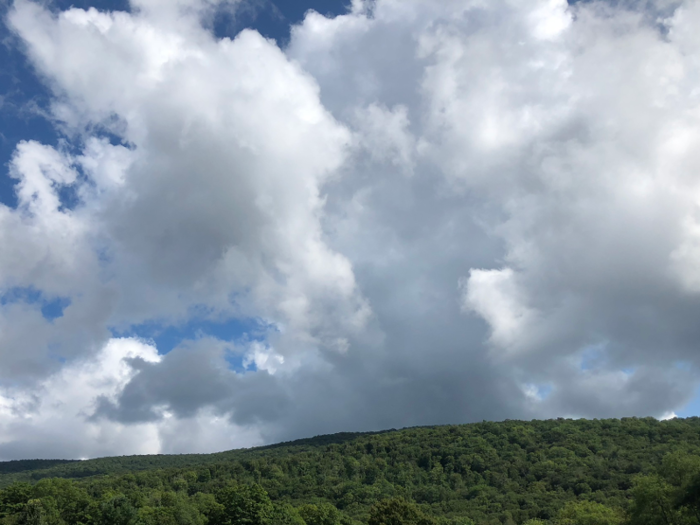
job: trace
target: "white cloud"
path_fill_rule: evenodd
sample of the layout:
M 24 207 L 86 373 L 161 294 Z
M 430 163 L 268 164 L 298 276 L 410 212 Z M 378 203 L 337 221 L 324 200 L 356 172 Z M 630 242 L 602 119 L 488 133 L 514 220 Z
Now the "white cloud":
M 110 260 L 102 265 L 100 285 L 116 290 L 118 298 L 110 321 L 121 326 L 156 319 L 182 316 L 195 304 L 279 321 L 300 337 L 324 344 L 318 330 L 325 324 L 343 322 L 324 316 L 325 301 L 343 310 L 349 326 L 361 327 L 370 310 L 357 292 L 351 266 L 343 256 L 328 249 L 321 236 L 320 219 L 323 213 L 319 186 L 343 161 L 350 134 L 319 105 L 315 83 L 270 43 L 254 32 L 244 31 L 234 40 L 216 41 L 193 20 L 179 13 L 183 26 L 173 29 L 150 10 L 165 8 L 158 2 L 145 2 L 137 15 L 71 9 L 54 17 L 32 2 L 18 1 L 9 20 L 26 42 L 35 64 L 55 83 L 57 116 L 74 132 L 84 134 L 105 129 L 120 134 L 131 147 L 113 146 L 88 134 L 84 153 L 77 160 L 93 184 L 80 187 L 84 204 L 73 215 L 78 226 L 95 229 L 82 242 L 101 249 Z M 24 180 L 46 180 L 23 172 Z M 228 303 L 231 294 L 240 296 L 235 306 Z
M 699 215 L 700 120 L 697 2 L 661 2 L 633 5 L 586 2 L 570 6 L 562 0 L 493 1 L 355 0 L 347 14 L 330 19 L 310 11 L 284 51 L 249 29 L 233 39 L 215 39 L 207 28 L 219 3 L 195 0 L 135 2 L 132 14 L 73 9 L 55 14 L 28 0 L 17 0 L 7 20 L 26 46 L 27 55 L 52 90 L 52 115 L 67 141 L 57 148 L 26 141 L 18 147 L 11 167 L 21 205 L 15 210 L 0 205 L 0 243 L 14 248 L 0 252 L 0 291 L 32 289 L 42 300 L 21 296 L 0 305 L 0 377 L 14 390 L 5 396 L 0 424 L 11 430 L 3 449 L 8 456 L 33 425 L 46 429 L 52 417 L 82 418 L 87 438 L 56 453 L 81 456 L 127 450 L 99 437 L 109 428 L 152 450 L 204 450 L 235 445 L 224 437 L 234 427 L 241 444 L 332 431 L 511 417 L 668 414 L 686 402 L 697 384 Z M 142 361 L 109 360 L 107 348 L 127 344 L 110 334 L 143 323 L 184 324 L 204 314 L 216 320 L 257 318 L 268 331 L 236 346 L 207 337 L 181 344 L 164 357 L 136 341 Z M 111 380 L 51 409 L 59 383 L 91 366 Z M 46 320 L 39 303 L 61 297 L 70 301 L 61 318 Z M 581 356 L 593 345 L 602 349 L 594 367 L 581 368 Z M 231 352 L 252 370 L 237 374 L 225 363 Z M 70 186 L 80 202 L 62 207 L 61 194 Z M 206 423 L 218 429 L 209 442 L 200 429 Z M 26 395 L 31 384 L 44 386 L 39 396 Z M 674 368 L 675 361 L 689 362 L 687 371 Z
M 275 353 L 273 349 L 258 341 L 253 341 L 243 361 L 243 365 L 247 368 L 253 365 L 255 366 L 257 370 L 263 370 L 273 374 L 277 371 L 277 367 L 284 364 L 284 357 Z
M 515 281 L 517 275 L 509 268 L 498 270 L 487 270 L 471 269 L 469 278 L 461 281 L 461 286 L 464 293 L 463 302 L 463 309 L 468 311 L 472 310 L 485 319 L 489 324 L 492 330 L 490 341 L 494 346 L 507 352 L 516 351 L 522 344 L 528 332 L 536 322 L 537 312 L 522 303 L 521 293 L 518 289 L 518 285 Z
M 23 390 L 4 389 L 0 395 L 2 439 L 0 446 L 0 458 L 17 457 L 16 448 L 23 454 L 41 454 L 45 457 L 62 454 L 93 456 L 116 453 L 157 453 L 161 447 L 156 427 L 145 425 L 130 427 L 117 423 L 97 424 L 85 420 L 94 409 L 93 404 L 97 395 L 114 396 L 129 380 L 134 373 L 123 359 L 137 357 L 157 362 L 158 357 L 155 349 L 138 341 L 125 339 L 112 341 L 93 359 L 74 363 L 65 367 L 58 373 L 39 383 L 31 393 Z M 48 448 L 44 452 L 39 447 Z
M 371 103 L 367 108 L 358 108 L 355 119 L 358 132 L 359 146 L 368 152 L 373 162 L 382 163 L 386 162 L 401 168 L 408 174 L 412 174 L 415 162 L 416 142 L 409 129 L 410 124 L 406 106 L 397 106 L 391 109 L 384 108 Z
M 661 416 L 660 420 L 666 420 L 673 419 L 678 417 L 676 413 L 674 412 L 668 412 Z
M 177 419 L 165 417 L 163 421 L 126 424 L 91 417 L 95 410 L 96 400 L 101 397 L 115 402 L 119 394 L 138 372 L 129 362 L 135 359 L 154 364 L 162 360 L 154 346 L 135 339 L 111 339 L 95 356 L 66 365 L 60 372 L 39 383 L 31 393 L 21 389 L 3 388 L 0 393 L 0 458 L 27 457 L 95 457 L 108 455 L 205 452 L 261 443 L 261 438 L 254 429 L 233 425 L 226 418 L 206 410 L 187 418 Z
M 314 19 L 296 30 L 289 52 L 319 80 L 322 97 L 337 116 L 353 124 L 346 114 L 379 104 L 404 107 L 420 153 L 417 181 L 424 194 L 410 204 L 420 218 L 407 220 L 415 234 L 401 236 L 392 194 L 416 199 L 404 183 L 381 170 L 386 183 L 345 183 L 342 190 L 353 192 L 353 207 L 338 204 L 340 224 L 349 235 L 375 233 L 391 240 L 382 245 L 394 255 L 391 271 L 414 277 L 403 285 L 412 288 L 432 274 L 431 288 L 401 304 L 405 310 L 437 293 L 437 273 L 461 258 L 466 264 L 460 280 L 464 308 L 486 320 L 490 332 L 485 345 L 502 377 L 521 378 L 525 384 L 552 383 L 554 393 L 543 404 L 553 408 L 557 399 L 569 402 L 542 414 L 663 413 L 632 382 L 619 381 L 619 370 L 644 362 L 655 368 L 662 384 L 673 359 L 692 359 L 695 334 L 690 313 L 700 306 L 693 288 L 697 202 L 696 154 L 697 68 L 688 38 L 681 33 L 696 9 L 691 1 L 675 12 L 672 4 L 625 7 L 601 3 L 568 5 L 564 2 L 461 2 L 430 3 L 378 1 L 371 19 L 357 6 L 352 14 L 331 20 Z M 606 348 L 609 369 L 564 372 L 570 358 L 601 341 L 612 341 Z M 489 265 L 477 260 L 487 242 L 447 210 L 461 205 L 471 209 L 460 218 L 482 227 L 482 234 L 503 241 L 503 253 L 491 250 Z M 610 380 L 620 391 L 608 409 L 592 401 L 588 412 L 583 401 Z M 430 222 L 427 187 L 439 192 L 434 205 L 444 207 L 436 222 Z M 405 257 L 422 258 L 426 272 L 417 277 Z M 343 239 L 355 259 L 373 265 L 351 240 Z M 688 393 L 677 392 L 664 400 L 676 406 Z M 430 251 L 430 235 L 440 237 L 439 254 Z M 439 317 L 426 312 L 425 331 Z M 667 17 L 663 31 L 657 26 L 660 13 Z M 380 226 L 361 221 L 364 214 L 372 217 Z M 401 41 L 404 49 L 397 52 L 391 41 Z M 386 64 L 388 55 L 403 67 Z M 355 210 L 355 225 L 345 216 Z M 370 294 L 376 311 L 378 299 Z

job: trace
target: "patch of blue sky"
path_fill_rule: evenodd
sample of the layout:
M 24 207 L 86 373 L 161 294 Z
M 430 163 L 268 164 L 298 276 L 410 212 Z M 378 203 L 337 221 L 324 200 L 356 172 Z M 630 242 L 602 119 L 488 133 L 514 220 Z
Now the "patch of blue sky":
M 35 304 L 40 302 L 42 295 L 40 291 L 30 287 L 14 287 L 8 289 L 0 295 L 0 305 L 12 304 L 14 303 L 23 302 L 29 304 Z
M 695 391 L 692 399 L 680 409 L 675 412 L 678 417 L 696 417 L 700 416 L 700 384 Z M 692 372 L 694 368 L 691 362 L 681 360 L 673 363 L 674 368 L 686 372 Z
M 106 139 L 112 146 L 122 146 L 129 149 L 134 149 L 134 145 L 131 143 L 125 141 L 123 137 L 119 135 L 104 127 L 99 128 L 91 130 L 92 136 L 102 139 Z M 115 116 L 115 122 L 106 124 L 114 129 L 117 128 L 117 130 L 120 126 L 119 122 L 117 122 Z
M 242 346 L 246 345 L 252 341 L 264 341 L 268 333 L 275 328 L 258 319 L 242 319 L 214 320 L 205 319 L 195 316 L 183 324 L 164 324 L 156 322 L 151 322 L 135 325 L 126 330 L 120 331 L 114 328 L 112 332 L 115 336 L 122 337 L 132 336 L 150 340 L 154 342 L 160 354 L 167 354 L 183 342 L 210 337 Z
M 547 399 L 551 394 L 553 390 L 552 386 L 548 384 L 543 384 L 545 385 L 538 385 L 537 388 L 537 394 L 540 399 L 543 400 Z
M 4 305 L 16 303 L 23 303 L 39 307 L 44 318 L 48 321 L 53 321 L 63 316 L 65 310 L 71 303 L 70 298 L 64 297 L 47 297 L 42 292 L 31 287 L 13 287 L 6 291 L 0 295 L 0 305 Z
M 238 353 L 229 352 L 226 356 L 226 360 L 229 366 L 229 368 L 239 374 L 244 374 L 248 372 L 255 372 L 258 370 L 256 365 L 254 361 L 247 359 L 246 355 Z
M 18 142 L 22 140 L 35 140 L 45 144 L 55 145 L 58 141 L 58 134 L 53 125 L 46 117 L 49 100 L 49 92 L 29 65 L 26 58 L 20 51 L 20 44 L 7 29 L 4 23 L 0 22 L 0 38 L 6 45 L 0 45 L 0 116 L 0 203 L 13 208 L 18 205 L 14 187 L 17 181 L 9 177 L 8 166 Z M 0 16 L 4 21 L 7 8 L 0 7 Z
M 580 354 L 580 362 L 579 366 L 582 371 L 597 369 L 605 365 L 607 358 L 607 350 L 608 342 L 603 342 L 585 347 Z
M 551 384 L 539 384 L 531 383 L 526 385 L 525 386 L 525 393 L 530 399 L 534 401 L 541 402 L 547 399 L 553 392 L 553 388 Z
M 41 309 L 43 317 L 48 320 L 52 321 L 63 316 L 65 308 L 67 308 L 71 303 L 71 299 L 63 297 L 58 297 L 50 300 L 44 300 Z
M 50 4 L 52 8 L 58 11 L 63 11 L 74 7 L 80 9 L 89 9 L 91 6 L 100 11 L 123 11 L 130 12 L 131 10 L 130 5 L 128 0 L 53 0 Z
M 177 325 L 166 325 L 154 322 L 136 325 L 122 332 L 113 328 L 112 332 L 115 337 L 135 337 L 152 341 L 160 354 L 167 354 L 186 341 L 191 341 L 209 337 L 232 343 L 234 348 L 224 355 L 230 369 L 238 373 L 255 372 L 257 368 L 254 362 L 246 357 L 246 347 L 253 341 L 264 342 L 269 331 L 275 331 L 274 327 L 258 319 L 231 319 L 223 321 L 201 319 L 195 317 L 185 323 Z
M 698 386 L 695 391 L 693 398 L 683 407 L 676 411 L 676 415 L 679 417 L 695 417 L 700 416 L 700 386 Z
M 350 0 L 279 0 L 275 2 L 271 0 L 243 0 L 234 11 L 227 9 L 220 10 L 214 18 L 213 29 L 215 35 L 219 38 L 229 37 L 233 39 L 242 29 L 249 28 L 254 29 L 264 36 L 275 40 L 280 47 L 284 48 L 289 43 L 291 26 L 302 21 L 305 15 L 309 10 L 313 10 L 325 16 L 332 17 L 347 13 L 349 9 Z
M 57 193 L 60 203 L 59 211 L 73 210 L 80 204 L 79 189 L 79 183 L 77 182 L 69 185 L 57 185 Z

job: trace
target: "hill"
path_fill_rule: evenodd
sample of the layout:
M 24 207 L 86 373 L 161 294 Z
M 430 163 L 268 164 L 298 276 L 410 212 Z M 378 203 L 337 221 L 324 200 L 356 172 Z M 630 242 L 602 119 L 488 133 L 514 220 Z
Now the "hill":
M 234 461 L 256 456 L 277 457 L 315 451 L 324 446 L 348 442 L 363 436 L 377 435 L 382 432 L 353 433 L 346 432 L 330 435 L 325 435 L 247 449 L 240 449 L 210 454 L 144 455 L 106 457 L 87 460 L 28 460 L 0 461 L 0 489 L 16 482 L 34 482 L 46 478 L 61 478 L 72 479 L 129 473 L 147 470 L 187 468 Z
M 147 524 L 224 523 L 212 509 L 234 487 L 259 487 L 275 508 L 277 519 L 290 525 L 324 525 L 368 523 L 371 512 L 396 512 L 396 507 L 377 507 L 378 502 L 389 499 L 411 507 L 402 516 L 451 523 L 521 524 L 533 519 L 563 523 L 567 512 L 609 512 L 610 523 L 618 523 L 639 511 L 651 516 L 654 511 L 639 506 L 651 498 L 664 497 L 669 511 L 686 521 L 667 521 L 664 525 L 700 523 L 692 514 L 692 503 L 681 501 L 696 478 L 700 481 L 700 418 L 669 420 L 627 418 L 619 420 L 568 420 L 487 422 L 463 425 L 412 428 L 375 433 L 349 433 L 323 436 L 269 446 L 203 455 L 164 455 L 115 457 L 81 461 L 20 461 L 0 463 L 0 519 L 14 523 L 28 512 L 29 501 L 47 501 L 42 511 L 48 516 L 53 505 L 64 523 L 118 523 L 106 520 L 104 506 L 114 505 L 114 498 L 126 498 L 134 520 L 122 522 Z M 68 518 L 59 501 L 82 501 L 87 514 Z M 647 489 L 647 500 L 639 495 Z M 187 522 L 185 508 L 191 511 Z

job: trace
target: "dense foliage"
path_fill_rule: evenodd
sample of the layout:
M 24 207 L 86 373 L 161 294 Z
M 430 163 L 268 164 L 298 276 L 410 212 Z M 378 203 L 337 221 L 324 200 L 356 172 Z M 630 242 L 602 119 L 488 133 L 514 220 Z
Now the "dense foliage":
M 191 525 L 462 525 L 480 524 L 639 525 L 700 525 L 700 418 L 665 421 L 630 418 L 619 420 L 589 420 L 515 421 L 407 429 L 369 434 L 337 434 L 266 447 L 207 455 L 122 457 L 76 462 L 0 462 L 0 524 Z

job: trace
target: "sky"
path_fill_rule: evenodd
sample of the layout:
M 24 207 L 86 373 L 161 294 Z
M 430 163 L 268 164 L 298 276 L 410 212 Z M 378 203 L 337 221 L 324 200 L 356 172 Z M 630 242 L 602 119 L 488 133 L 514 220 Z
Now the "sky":
M 0 13 L 0 460 L 221 451 L 328 433 L 511 419 L 699 416 L 700 412 L 700 107 L 700 1 L 428 0 L 279 1 L 257 0 L 4 0 Z

